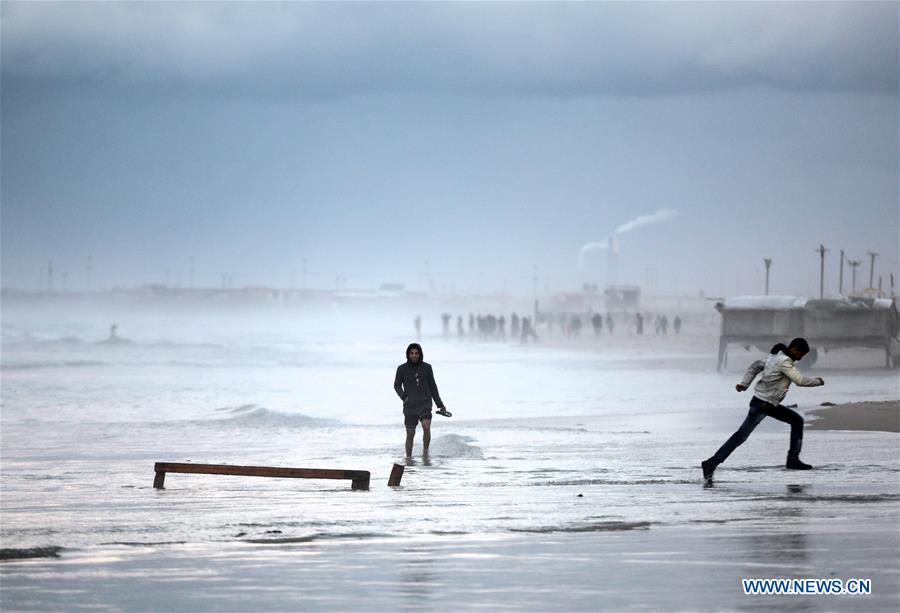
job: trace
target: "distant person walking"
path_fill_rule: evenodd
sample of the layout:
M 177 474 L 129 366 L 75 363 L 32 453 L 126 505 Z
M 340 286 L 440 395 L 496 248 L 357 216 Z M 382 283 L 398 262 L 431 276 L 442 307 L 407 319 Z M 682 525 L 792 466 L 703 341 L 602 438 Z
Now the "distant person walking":
M 596 336 L 600 336 L 602 330 L 603 322 L 603 317 L 599 313 L 595 313 L 591 318 L 591 322 Z
M 421 316 L 417 314 L 414 320 L 414 325 L 417 339 L 421 339 Z
M 804 338 L 794 338 L 788 346 L 775 344 L 766 360 L 758 360 L 751 364 L 743 378 L 734 388 L 739 392 L 745 391 L 756 376 L 762 373 L 755 387 L 748 414 L 740 428 L 729 438 L 713 456 L 701 463 L 704 478 L 708 485 L 712 483 L 713 472 L 739 446 L 745 441 L 760 422 L 767 416 L 789 424 L 791 428 L 789 451 L 787 455 L 786 468 L 793 470 L 810 470 L 812 466 L 801 461 L 799 457 L 801 451 L 804 421 L 802 416 L 781 404 L 792 381 L 799 386 L 810 387 L 824 385 L 824 379 L 805 377 L 797 369 L 793 363 L 802 359 L 809 351 L 809 345 Z
M 431 365 L 424 362 L 422 348 L 418 343 L 411 343 L 406 350 L 406 361 L 397 367 L 394 385 L 394 389 L 403 402 L 403 411 L 406 430 L 406 440 L 405 445 L 406 457 L 411 457 L 417 425 L 421 421 L 423 432 L 423 455 L 427 455 L 431 437 L 430 429 L 432 416 L 432 399 L 440 410 L 444 411 L 445 407 L 440 397 Z
M 676 315 L 673 321 L 673 328 L 676 335 L 678 335 L 682 326 L 682 320 L 679 315 Z

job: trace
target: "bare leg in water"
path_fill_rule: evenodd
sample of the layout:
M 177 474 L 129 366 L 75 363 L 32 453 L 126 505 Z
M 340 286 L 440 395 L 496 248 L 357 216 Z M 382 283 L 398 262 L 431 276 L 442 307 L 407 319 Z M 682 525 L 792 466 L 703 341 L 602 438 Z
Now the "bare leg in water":
M 426 419 L 421 421 L 423 429 L 423 455 L 428 455 L 431 437 L 430 427 L 431 425 L 431 419 Z M 411 447 L 409 447 L 410 452 L 411 454 Z

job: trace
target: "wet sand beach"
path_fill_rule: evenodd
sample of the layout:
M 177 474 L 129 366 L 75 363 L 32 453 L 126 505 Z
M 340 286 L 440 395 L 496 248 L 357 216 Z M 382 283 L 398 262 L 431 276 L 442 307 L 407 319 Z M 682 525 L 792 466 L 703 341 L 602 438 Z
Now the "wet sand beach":
M 838 404 L 806 411 L 807 420 L 806 427 L 811 430 L 849 430 L 891 432 L 900 433 L 900 400 L 891 401 L 874 401 Z

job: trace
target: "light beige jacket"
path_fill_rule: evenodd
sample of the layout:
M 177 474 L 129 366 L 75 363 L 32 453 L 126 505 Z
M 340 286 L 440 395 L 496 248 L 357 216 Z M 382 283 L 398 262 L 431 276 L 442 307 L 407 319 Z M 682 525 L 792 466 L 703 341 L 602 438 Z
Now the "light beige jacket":
M 784 398 L 791 383 L 795 382 L 798 386 L 811 387 L 823 385 L 822 379 L 804 376 L 795 366 L 793 360 L 782 352 L 769 355 L 766 360 L 756 360 L 748 369 L 741 383 L 744 387 L 748 387 L 758 373 L 763 372 L 754 389 L 754 395 L 764 401 L 777 406 Z

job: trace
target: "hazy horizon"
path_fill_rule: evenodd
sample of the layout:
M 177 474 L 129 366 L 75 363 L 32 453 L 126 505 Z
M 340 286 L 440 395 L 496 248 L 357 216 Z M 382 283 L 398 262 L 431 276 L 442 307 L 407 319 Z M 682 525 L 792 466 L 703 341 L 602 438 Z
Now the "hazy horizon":
M 869 252 L 876 252 L 875 281 L 900 272 L 900 110 L 897 3 L 298 3 L 12 3 L 2 3 L 2 287 L 39 289 L 52 260 L 55 288 L 85 289 L 89 256 L 93 289 L 166 283 L 193 287 L 250 286 L 373 289 L 384 283 L 404 283 L 408 289 L 530 295 L 536 278 L 539 292 L 577 291 L 583 283 L 638 283 L 647 294 L 726 295 L 763 291 L 766 258 L 772 258 L 771 293 L 819 295 L 819 244 L 827 247 L 825 294 L 836 293 L 840 250 L 859 262 L 857 289 L 869 284 Z M 609 238 L 616 242 L 615 274 L 607 272 Z

